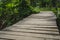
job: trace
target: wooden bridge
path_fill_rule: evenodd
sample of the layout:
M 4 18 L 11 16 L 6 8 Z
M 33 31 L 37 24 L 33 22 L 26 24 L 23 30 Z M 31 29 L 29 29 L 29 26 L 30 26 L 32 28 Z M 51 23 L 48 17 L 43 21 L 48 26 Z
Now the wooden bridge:
M 58 28 L 56 22 L 56 17 L 53 12 L 49 11 L 41 11 L 41 12 L 37 14 L 33 14 L 29 16 L 21 21 L 20 21 L 13 25 L 4 29 L 1 31 L 0 32 L 0 40 L 60 40 L 60 37 Z

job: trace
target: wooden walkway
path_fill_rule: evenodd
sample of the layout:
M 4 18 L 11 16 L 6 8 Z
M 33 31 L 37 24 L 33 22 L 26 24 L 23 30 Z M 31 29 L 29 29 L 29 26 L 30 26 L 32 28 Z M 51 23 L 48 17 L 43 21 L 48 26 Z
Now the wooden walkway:
M 6 28 L 2 31 L 0 31 L 0 40 L 60 40 L 60 37 L 58 28 L 56 24 L 56 17 L 53 12 L 49 11 L 42 11 L 38 14 L 33 14 L 26 18 L 21 21 L 20 21 L 17 23 L 7 28 Z

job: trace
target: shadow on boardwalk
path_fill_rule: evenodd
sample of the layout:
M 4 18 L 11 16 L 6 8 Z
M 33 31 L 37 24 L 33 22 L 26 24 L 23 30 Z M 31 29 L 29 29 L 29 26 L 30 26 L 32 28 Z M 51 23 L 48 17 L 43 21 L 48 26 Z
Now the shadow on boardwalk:
M 57 27 L 58 25 L 59 35 L 60 33 L 60 24 L 58 19 L 56 19 Z

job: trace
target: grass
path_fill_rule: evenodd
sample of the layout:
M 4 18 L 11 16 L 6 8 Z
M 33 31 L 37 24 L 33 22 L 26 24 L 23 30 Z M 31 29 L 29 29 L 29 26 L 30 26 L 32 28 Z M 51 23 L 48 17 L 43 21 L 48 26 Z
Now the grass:
M 40 11 L 52 11 L 48 8 L 42 7 L 44 8 L 40 8 Z
M 40 12 L 40 8 L 37 6 L 38 7 L 34 7 L 30 6 L 31 10 L 35 13 L 36 11 L 36 13 Z

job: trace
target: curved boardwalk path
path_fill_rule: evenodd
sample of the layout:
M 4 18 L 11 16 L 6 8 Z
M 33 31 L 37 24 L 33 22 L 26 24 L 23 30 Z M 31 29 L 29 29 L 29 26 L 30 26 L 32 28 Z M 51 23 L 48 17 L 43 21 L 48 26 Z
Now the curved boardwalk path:
M 6 28 L 2 31 L 0 31 L 0 40 L 60 40 L 60 37 L 57 25 L 56 24 L 56 16 L 52 13 L 54 12 L 48 11 L 42 11 L 38 14 L 33 14 L 26 18 L 21 21 L 19 21 L 19 22 L 15 24 L 10 27 Z

